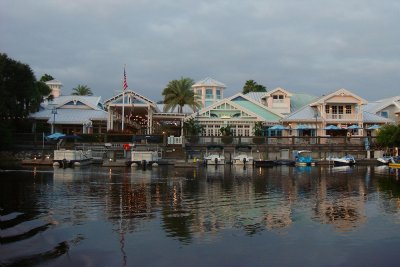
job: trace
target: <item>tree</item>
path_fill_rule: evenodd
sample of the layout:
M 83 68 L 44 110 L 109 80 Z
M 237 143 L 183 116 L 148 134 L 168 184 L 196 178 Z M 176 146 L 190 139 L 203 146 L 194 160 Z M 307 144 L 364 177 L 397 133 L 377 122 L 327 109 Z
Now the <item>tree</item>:
M 88 96 L 92 96 L 93 94 L 91 90 L 91 88 L 90 88 L 86 85 L 78 85 L 77 87 L 73 88 L 73 92 L 72 95 Z
M 184 132 L 185 130 L 186 135 L 193 136 L 198 136 L 203 130 L 203 126 L 199 124 L 199 122 L 193 118 L 190 118 L 190 119 L 184 122 L 183 126 Z
M 51 92 L 50 88 L 48 86 L 37 81 L 29 65 L 19 62 L 10 58 L 5 54 L 1 53 L 0 56 L 0 120 L 10 120 L 21 118 L 26 118 L 30 112 L 34 112 L 38 110 L 43 98 L 48 96 Z
M 244 86 L 243 85 L 243 89 L 242 93 L 245 94 L 249 93 L 250 92 L 266 92 L 267 90 L 265 86 L 258 84 L 253 80 L 247 80 Z
M 45 82 L 50 81 L 55 79 L 51 76 L 52 75 L 47 74 L 45 74 L 40 78 L 40 82 Z
M 194 93 L 191 87 L 195 82 L 190 78 L 183 78 L 183 77 L 179 80 L 171 80 L 161 94 L 164 96 L 164 111 L 174 110 L 178 105 L 178 113 L 183 113 L 183 106 L 186 105 L 190 106 L 193 111 L 195 111 L 202 106 L 198 97 Z
M 387 148 L 394 147 L 400 147 L 400 125 L 388 124 L 381 127 L 377 135 L 377 140 L 376 140 L 378 144 L 379 145 L 383 147 L 389 147 Z

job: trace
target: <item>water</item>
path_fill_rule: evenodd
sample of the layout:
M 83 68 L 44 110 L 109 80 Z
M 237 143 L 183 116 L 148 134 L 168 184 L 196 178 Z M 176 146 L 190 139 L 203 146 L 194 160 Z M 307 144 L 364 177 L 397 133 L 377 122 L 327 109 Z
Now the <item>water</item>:
M 252 266 L 399 266 L 397 257 L 400 247 L 400 192 L 399 171 L 381 167 L 289 167 L 285 166 L 270 168 L 217 167 L 211 166 L 204 169 L 183 169 L 168 167 L 160 167 L 146 170 L 125 168 L 110 169 L 93 166 L 79 169 L 30 168 L 0 171 L 0 201 L 1 227 L 0 266 Z

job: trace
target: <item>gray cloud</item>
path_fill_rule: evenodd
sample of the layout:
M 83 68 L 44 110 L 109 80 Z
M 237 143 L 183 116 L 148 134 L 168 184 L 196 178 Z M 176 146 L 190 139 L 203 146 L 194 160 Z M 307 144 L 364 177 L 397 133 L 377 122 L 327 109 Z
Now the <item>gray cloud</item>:
M 280 86 L 295 92 L 305 92 L 318 95 L 343 87 L 371 100 L 398 94 L 400 58 L 398 29 L 400 5 L 394 0 L 379 2 L 367 0 L 327 1 L 320 0 L 246 1 L 202 1 L 184 0 L 176 1 L 156 0 L 152 1 L 108 0 L 43 0 L 39 1 L 5 0 L 0 3 L 0 51 L 31 66 L 39 79 L 45 72 L 64 82 L 63 94 L 69 94 L 72 88 L 79 84 L 85 84 L 104 99 L 111 97 L 121 87 L 123 68 L 125 63 L 130 88 L 154 100 L 160 100 L 162 90 L 169 81 L 184 76 L 198 80 L 210 76 L 226 84 L 228 89 L 225 95 L 232 95 L 240 91 L 246 80 L 253 79 L 271 89 Z

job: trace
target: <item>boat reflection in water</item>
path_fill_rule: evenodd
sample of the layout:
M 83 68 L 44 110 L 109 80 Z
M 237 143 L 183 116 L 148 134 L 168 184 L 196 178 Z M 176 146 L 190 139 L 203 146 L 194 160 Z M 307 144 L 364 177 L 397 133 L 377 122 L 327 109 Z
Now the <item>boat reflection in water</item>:
M 340 168 L 328 166 L 304 167 L 279 166 L 268 168 L 217 165 L 197 168 L 176 168 L 169 166 L 161 166 L 144 170 L 140 168 L 111 168 L 90 166 L 86 168 L 44 170 L 0 171 L 0 181 L 2 241 L 0 259 L 2 265 L 21 265 L 25 260 L 46 266 L 185 266 L 189 265 L 202 266 L 250 266 L 264 266 L 267 261 L 278 266 L 323 266 L 328 262 L 332 265 L 367 265 L 377 261 L 384 266 L 396 266 L 397 249 L 400 245 L 400 209 L 397 204 L 400 200 L 400 185 L 398 174 L 382 168 L 362 166 Z M 199 251 L 207 257 L 206 263 L 199 256 Z M 302 255 L 298 257 L 287 257 L 287 255 Z

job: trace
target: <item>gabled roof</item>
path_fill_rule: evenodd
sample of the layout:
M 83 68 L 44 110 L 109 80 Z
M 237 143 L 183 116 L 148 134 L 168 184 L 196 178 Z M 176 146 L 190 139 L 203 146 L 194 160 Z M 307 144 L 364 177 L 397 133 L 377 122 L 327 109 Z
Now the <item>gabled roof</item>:
M 394 121 L 390 119 L 380 116 L 376 114 L 371 113 L 367 111 L 363 111 L 363 122 L 366 123 L 393 123 Z
M 291 112 L 294 112 L 304 106 L 317 99 L 319 98 L 315 96 L 303 93 L 292 93 L 292 95 L 290 98 L 290 108 Z M 267 93 L 263 92 L 250 92 L 244 95 L 249 98 L 262 104 L 262 99 L 265 95 Z
M 362 103 L 360 104 L 366 104 L 369 102 L 364 99 L 346 89 L 342 88 L 323 96 L 316 100 L 315 102 L 309 104 L 312 106 L 322 104 L 326 102 L 329 99 L 335 96 L 348 95 L 353 97 L 357 99 Z
M 61 81 L 54 79 L 46 82 L 44 83 L 48 84 L 61 85 L 62 87 L 62 85 Z
M 283 122 L 290 121 L 311 121 L 311 120 L 315 121 L 315 109 L 313 108 L 309 105 L 306 105 L 296 111 L 288 115 L 283 119 L 282 120 Z M 317 117 L 317 120 L 321 121 L 321 117 Z
M 226 85 L 220 82 L 209 77 L 206 78 L 197 82 L 193 85 L 191 86 L 194 87 L 209 86 L 213 86 L 226 88 Z
M 291 96 L 293 95 L 290 92 L 283 88 L 279 87 L 278 87 L 270 91 L 267 91 L 265 95 L 265 96 L 269 96 L 276 92 L 279 92 L 280 91 L 290 97 Z
M 73 102 L 79 102 L 93 109 L 100 109 L 99 104 L 101 107 L 101 97 L 95 96 L 85 96 L 69 95 L 67 96 L 60 96 L 48 102 L 48 106 L 53 106 L 57 108 L 61 108 L 68 103 Z
M 375 101 L 370 101 L 363 109 L 372 113 L 376 113 L 392 105 L 396 106 L 399 110 L 400 108 L 400 96 L 396 96 L 388 98 L 387 98 Z
M 127 90 L 124 92 L 122 92 L 105 101 L 103 105 L 108 106 L 112 104 L 122 104 L 122 99 L 124 94 L 126 100 L 127 97 L 134 97 L 136 100 L 138 104 L 142 104 L 149 105 L 155 108 L 155 109 L 159 109 L 158 108 L 155 102 L 131 90 Z M 126 104 L 128 103 L 126 102 L 125 102 Z
M 87 123 L 91 121 L 96 120 L 107 121 L 107 112 L 99 109 L 95 110 L 85 109 L 57 109 L 57 114 L 53 115 L 52 113 L 52 109 L 46 109 L 32 114 L 31 113 L 30 117 L 37 120 L 47 120 L 48 123 L 53 123 L 54 118 L 56 124 L 80 124 Z
M 202 116 L 201 115 L 213 110 L 217 110 L 217 108 L 223 105 L 228 104 L 235 109 L 240 110 L 261 121 L 279 121 L 282 117 L 281 115 L 270 110 L 265 106 L 255 101 L 250 99 L 244 95 L 240 93 L 217 102 L 213 104 L 208 107 L 202 109 L 197 113 L 192 114 L 187 118 L 193 118 L 198 115 Z

